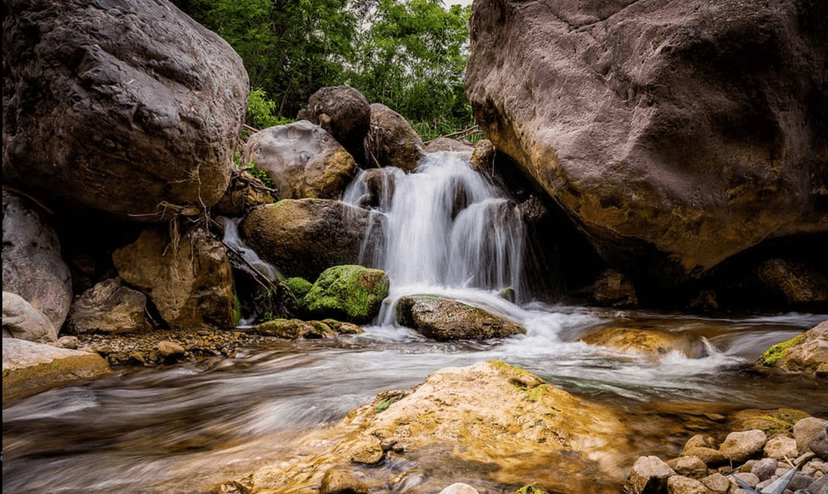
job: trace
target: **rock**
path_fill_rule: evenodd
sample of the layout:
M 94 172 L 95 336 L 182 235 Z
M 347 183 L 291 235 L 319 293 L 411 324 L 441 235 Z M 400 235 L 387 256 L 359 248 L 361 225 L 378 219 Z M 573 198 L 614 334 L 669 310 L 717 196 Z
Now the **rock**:
M 54 327 L 55 336 L 66 319 L 73 296 L 70 270 L 62 258 L 59 238 L 40 208 L 32 203 L 4 189 L 2 193 L 3 201 L 3 233 L 2 266 L 3 290 L 17 294 L 48 318 Z M 8 148 L 5 136 L 9 123 L 4 118 L 4 184 L 7 179 L 5 172 L 6 164 L 5 153 Z
M 326 325 L 319 325 L 317 321 L 304 321 L 296 319 L 275 319 L 270 321 L 264 322 L 256 326 L 253 331 L 258 334 L 266 336 L 272 336 L 290 339 L 301 339 L 299 338 L 312 339 L 331 338 L 335 337 L 333 329 Z
M 701 434 L 696 434 L 689 439 L 685 444 L 683 448 L 685 451 L 692 448 L 701 447 L 711 448 L 715 446 L 708 438 Z
M 750 472 L 757 476 L 760 481 L 765 481 L 775 474 L 775 472 L 778 466 L 778 462 L 776 459 L 768 458 L 764 458 L 753 465 Z
M 702 460 L 704 463 L 710 467 L 716 467 L 725 464 L 728 460 L 719 450 L 705 447 L 693 447 L 695 448 L 685 449 L 682 453 L 682 455 L 686 455 L 695 456 Z
M 478 491 L 471 486 L 467 484 L 461 483 L 455 483 L 442 490 L 439 494 L 479 494 Z
M 74 331 L 78 333 L 100 332 L 105 333 L 125 333 L 146 331 L 152 329 L 145 316 L 146 306 L 146 296 L 142 293 L 121 285 L 121 280 L 117 278 L 112 278 L 99 283 L 82 294 L 73 304 L 70 312 L 68 326 Z
M 190 18 L 169 2 L 101 4 L 74 0 L 55 5 L 45 1 L 9 3 L 3 29 L 15 42 L 4 44 L 4 79 L 3 178 L 38 196 L 64 198 L 70 206 L 100 210 L 130 221 L 156 221 L 172 211 L 169 205 L 214 205 L 227 188 L 232 166 L 232 155 L 245 117 L 249 81 L 241 59 L 228 43 Z
M 251 481 L 252 492 L 259 492 L 268 489 L 275 489 L 277 490 L 287 484 L 288 480 L 282 467 L 266 467 L 255 471 L 252 476 Z M 242 490 L 241 493 L 250 492 Z
M 371 269 L 356 265 L 343 265 L 329 268 L 322 273 L 302 300 L 299 306 L 314 318 L 323 318 L 328 317 L 361 324 L 369 323 L 378 315 L 382 301 L 388 295 L 389 285 L 389 280 L 384 271 Z
M 826 4 L 798 0 L 782 7 L 757 0 L 708 3 L 701 0 L 657 4 L 625 2 L 516 2 L 488 0 L 475 2 L 470 22 L 470 54 L 464 82 L 476 121 L 498 149 L 512 156 L 587 233 L 587 237 L 605 260 L 627 272 L 647 273 L 669 283 L 699 276 L 735 254 L 773 237 L 826 231 L 828 210 L 824 206 L 828 190 L 828 127 L 810 115 L 828 102 L 823 82 L 828 74 L 828 34 L 821 26 L 826 14 Z
M 420 137 L 405 120 L 401 115 L 386 106 L 375 102 L 371 107 L 370 129 L 365 139 L 365 149 L 369 167 L 380 167 L 391 166 L 400 168 L 406 171 L 410 171 L 417 167 L 424 154 L 424 146 Z
M 473 147 L 461 141 L 445 137 L 440 137 L 431 141 L 426 145 L 424 150 L 426 153 L 445 152 L 473 152 Z
M 801 489 L 805 490 L 814 482 L 814 478 L 810 476 L 801 474 L 802 473 L 796 473 L 789 483 L 787 488 L 793 491 L 797 491 Z
M 629 489 L 632 494 L 655 494 L 663 492 L 668 484 L 668 478 L 675 475 L 675 471 L 665 462 L 655 456 L 641 456 L 634 463 L 630 473 L 628 484 Z
M 72 349 L 77 349 L 79 344 L 78 338 L 74 336 L 61 336 L 57 341 L 57 346 L 61 348 Z
M 357 207 L 347 205 L 341 202 L 321 199 L 303 199 L 299 200 L 284 200 L 272 205 L 261 206 L 250 212 L 240 226 L 240 232 L 247 245 L 287 276 L 314 280 L 327 268 L 343 264 L 361 264 L 360 258 L 371 259 L 373 251 L 382 244 L 382 216 Z
M 810 330 L 791 339 L 773 346 L 756 361 L 758 365 L 774 367 L 793 373 L 802 373 L 815 376 L 820 366 L 828 363 L 828 319 Z
M 265 204 L 271 204 L 275 202 L 273 198 L 262 181 L 247 172 L 243 171 L 237 174 L 233 174 L 229 185 L 223 196 L 211 209 L 212 215 L 233 216 L 243 216 L 250 210 L 258 206 Z
M 597 305 L 610 306 L 618 308 L 632 308 L 637 307 L 638 302 L 632 281 L 622 273 L 613 269 L 608 269 L 601 274 L 595 281 L 593 285 L 593 300 Z
M 752 473 L 746 472 L 740 472 L 733 475 L 737 477 L 750 487 L 755 489 L 759 482 L 759 478 Z
M 2 291 L 2 325 L 4 338 L 11 337 L 41 343 L 49 343 L 57 340 L 58 331 L 48 318 L 18 294 Z
M 290 124 L 267 128 L 251 136 L 245 145 L 242 159 L 245 164 L 252 160 L 256 167 L 265 171 L 272 181 L 280 199 L 299 199 L 308 197 L 330 199 L 337 199 L 344 190 L 357 171 L 357 165 L 352 157 L 328 132 L 304 119 Z
M 828 475 L 824 475 L 810 484 L 807 490 L 808 494 L 828 494 Z
M 291 291 L 298 300 L 302 298 L 309 292 L 313 285 L 313 284 L 303 278 L 299 277 L 294 277 L 287 279 L 284 283 Z
M 369 490 L 368 486 L 361 480 L 354 475 L 350 470 L 335 467 L 326 471 L 321 481 L 320 494 L 368 494 Z
M 399 324 L 412 328 L 427 337 L 438 340 L 474 339 L 479 340 L 504 337 L 525 333 L 524 328 L 506 317 L 459 301 L 440 296 L 422 294 L 406 296 L 399 299 L 396 306 L 396 319 Z
M 497 150 L 492 142 L 488 139 L 482 139 L 475 144 L 470 159 L 470 164 L 471 168 L 478 172 L 490 177 L 493 176 Z
M 350 461 L 357 464 L 374 465 L 382 461 L 384 454 L 380 441 L 376 437 L 370 436 L 366 436 L 352 446 L 352 452 L 350 457 Z
M 736 431 L 745 431 L 755 429 L 763 430 L 769 438 L 779 434 L 790 435 L 792 434 L 794 424 L 801 419 L 809 416 L 809 414 L 801 410 L 786 408 L 780 408 L 778 409 L 749 409 L 741 410 L 730 415 L 727 425 L 725 430 Z
M 720 446 L 719 449 L 726 459 L 736 462 L 743 462 L 755 454 L 762 450 L 767 440 L 766 434 L 760 430 L 755 429 L 753 430 L 738 432 L 731 432 Z
M 668 494 L 710 494 L 710 492 L 703 483 L 697 480 L 689 478 L 685 476 L 675 475 L 667 479 L 667 490 Z
M 791 262 L 779 259 L 771 259 L 764 262 L 757 267 L 757 273 L 760 280 L 771 291 L 784 298 L 790 305 L 798 305 L 828 301 L 828 279 L 822 274 L 804 264 Z
M 61 384 L 80 380 L 93 379 L 111 374 L 111 369 L 99 355 L 81 351 L 59 348 L 49 345 L 12 338 L 5 338 L 2 345 L 3 361 L 3 402 L 7 404 L 7 399 L 31 395 Z
M 348 86 L 322 87 L 309 98 L 308 106 L 300 111 L 297 118 L 306 120 L 318 125 L 330 134 L 360 163 L 365 159 L 364 140 L 369 130 L 371 121 L 371 107 L 365 97 L 358 91 Z
M 808 447 L 813 452 L 819 457 L 824 460 L 828 460 L 828 425 L 822 432 L 818 432 L 811 440 Z
M 347 322 L 339 321 L 332 319 L 324 319 L 322 322 L 330 328 L 335 332 L 339 334 L 359 334 L 364 332 L 362 328 L 358 325 Z
M 699 480 L 709 475 L 705 462 L 695 456 L 682 456 L 669 461 L 666 463 L 679 475 Z
M 811 441 L 825 434 L 828 421 L 813 417 L 808 417 L 797 421 L 793 428 L 793 432 L 797 445 L 797 450 L 800 455 L 808 452 Z
M 223 245 L 204 230 L 196 229 L 171 240 L 165 232 L 156 228 L 147 228 L 135 243 L 114 251 L 113 260 L 120 277 L 127 283 L 147 293 L 163 319 L 172 329 L 196 329 L 204 327 L 229 328 L 234 326 L 233 299 L 233 280 L 230 264 Z
M 702 484 L 715 494 L 723 494 L 727 493 L 730 486 L 730 481 L 723 475 L 719 473 L 715 473 L 711 475 L 702 479 L 701 480 Z
M 173 341 L 165 340 L 160 342 L 156 345 L 156 349 L 159 355 L 165 359 L 171 359 L 185 354 L 186 350 L 183 346 Z
M 688 340 L 688 334 L 633 328 L 606 327 L 591 331 L 582 336 L 582 340 L 588 344 L 608 347 L 623 352 L 642 355 L 656 362 L 672 351 L 678 351 L 689 357 L 699 357 L 704 350 L 701 342 Z
M 511 303 L 516 303 L 516 297 L 515 290 L 510 287 L 502 289 L 498 293 L 498 297 Z

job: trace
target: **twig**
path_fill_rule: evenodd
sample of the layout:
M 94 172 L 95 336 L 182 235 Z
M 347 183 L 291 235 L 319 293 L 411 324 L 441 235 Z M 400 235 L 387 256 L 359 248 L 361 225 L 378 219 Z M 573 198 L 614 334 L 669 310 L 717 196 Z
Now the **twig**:
M 243 124 L 243 128 L 253 133 L 257 133 L 260 132 L 260 129 L 256 129 L 256 128 L 246 124 Z
M 13 193 L 21 195 L 29 199 L 41 208 L 50 215 L 54 215 L 54 213 L 51 209 L 47 207 L 41 202 L 32 196 L 20 190 L 10 186 L 3 184 L 2 186 L 3 190 L 6 190 Z

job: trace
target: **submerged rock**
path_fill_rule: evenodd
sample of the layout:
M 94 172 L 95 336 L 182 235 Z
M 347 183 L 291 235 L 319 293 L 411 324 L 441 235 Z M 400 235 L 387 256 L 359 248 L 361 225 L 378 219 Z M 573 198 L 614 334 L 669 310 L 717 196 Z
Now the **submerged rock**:
M 581 338 L 585 343 L 608 347 L 623 352 L 642 355 L 654 361 L 658 361 L 663 357 L 671 352 L 676 351 L 681 353 L 688 357 L 701 357 L 704 353 L 704 348 L 701 341 L 691 339 L 687 333 L 681 333 L 633 328 L 605 327 L 587 333 Z
M 333 136 L 354 158 L 358 162 L 364 162 L 364 140 L 370 128 L 371 116 L 371 107 L 365 97 L 357 90 L 348 86 L 322 87 L 309 98 L 307 107 L 299 111 L 297 118 L 307 120 L 314 124 L 318 125 Z
M 821 376 L 828 375 L 828 370 L 824 369 L 828 366 L 828 321 L 824 321 L 810 330 L 791 339 L 773 346 L 769 349 L 757 360 L 757 364 L 768 367 L 774 367 L 792 373 L 802 373 L 813 376 Z
M 3 291 L 2 296 L 2 326 L 4 338 L 11 337 L 41 343 L 49 343 L 57 340 L 58 330 L 46 316 L 17 294 Z
M 322 273 L 298 305 L 314 318 L 322 318 L 329 317 L 361 324 L 369 323 L 378 315 L 382 301 L 388 295 L 389 285 L 389 279 L 383 270 L 371 269 L 356 265 L 343 265 L 329 268 Z
M 369 167 L 380 167 L 391 166 L 400 168 L 406 171 L 410 171 L 417 167 L 425 152 L 422 140 L 401 115 L 386 106 L 375 102 L 371 107 L 371 118 L 370 129 L 365 141 L 367 159 Z
M 396 319 L 399 324 L 410 327 L 430 338 L 443 341 L 447 340 L 470 339 L 479 340 L 502 337 L 525 333 L 525 328 L 506 317 L 459 301 L 436 295 L 411 295 L 399 298 L 396 308 Z

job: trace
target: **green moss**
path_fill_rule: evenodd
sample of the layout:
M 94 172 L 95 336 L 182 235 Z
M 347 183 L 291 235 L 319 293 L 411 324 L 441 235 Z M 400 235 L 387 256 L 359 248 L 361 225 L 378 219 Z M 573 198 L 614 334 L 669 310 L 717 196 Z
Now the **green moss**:
M 309 292 L 313 285 L 308 281 L 303 278 L 299 277 L 293 277 L 285 280 L 285 285 L 289 288 L 296 298 L 298 300 L 302 299 L 305 295 Z
M 764 366 L 769 367 L 774 365 L 787 354 L 788 349 L 794 346 L 805 336 L 801 334 L 795 337 L 771 347 L 764 353 L 759 358 L 757 362 L 758 363 Z
M 400 400 L 404 395 L 397 392 L 383 391 L 377 395 L 377 399 L 375 401 L 375 405 L 374 407 L 377 414 L 381 413 L 393 404 Z
M 517 490 L 514 494 L 548 494 L 546 490 L 529 485 L 530 486 L 525 486 Z
M 389 288 L 389 282 L 386 274 L 382 271 L 355 265 L 342 265 L 327 269 L 319 277 L 305 296 L 300 305 L 314 316 L 331 317 L 357 323 L 367 323 L 378 313 L 381 302 L 387 296 Z
M 239 298 L 238 299 L 238 295 L 234 290 L 233 295 L 233 306 L 234 322 L 234 326 L 238 326 L 241 320 L 242 315 L 241 314 L 241 306 Z

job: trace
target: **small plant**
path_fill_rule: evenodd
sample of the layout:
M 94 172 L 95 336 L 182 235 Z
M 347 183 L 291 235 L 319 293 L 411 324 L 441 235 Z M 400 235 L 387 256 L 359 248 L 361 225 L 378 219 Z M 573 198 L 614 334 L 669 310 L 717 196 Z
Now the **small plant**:
M 237 151 L 232 158 L 237 168 L 247 172 L 261 181 L 266 186 L 270 188 L 275 188 L 272 180 L 265 171 L 257 167 L 255 163 L 252 159 L 246 164 L 242 164 L 241 155 Z
M 248 117 L 253 126 L 264 129 L 265 128 L 291 123 L 296 120 L 281 117 L 275 114 L 276 108 L 276 102 L 268 99 L 262 87 L 250 91 L 248 101 Z

